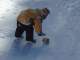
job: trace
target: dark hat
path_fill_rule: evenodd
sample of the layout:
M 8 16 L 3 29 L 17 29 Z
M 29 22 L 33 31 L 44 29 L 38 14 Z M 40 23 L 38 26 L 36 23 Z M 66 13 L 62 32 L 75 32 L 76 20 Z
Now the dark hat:
M 42 11 L 49 14 L 50 12 L 48 8 L 43 8 Z

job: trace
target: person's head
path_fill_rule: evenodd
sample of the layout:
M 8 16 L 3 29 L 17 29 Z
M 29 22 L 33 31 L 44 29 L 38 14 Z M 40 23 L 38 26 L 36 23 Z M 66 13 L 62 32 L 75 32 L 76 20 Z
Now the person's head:
M 48 16 L 48 15 L 50 12 L 48 8 L 43 8 L 42 11 L 41 15 L 43 20 L 44 19 Z

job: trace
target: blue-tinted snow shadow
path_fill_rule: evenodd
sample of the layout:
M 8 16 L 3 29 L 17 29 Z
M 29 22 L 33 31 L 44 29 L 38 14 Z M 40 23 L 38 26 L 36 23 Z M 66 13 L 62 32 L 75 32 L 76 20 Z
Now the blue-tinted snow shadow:
M 31 48 L 33 47 L 27 47 L 27 44 L 26 44 L 22 46 L 22 40 L 14 40 L 11 47 L 9 53 L 8 51 L 8 55 L 7 60 L 16 60 L 21 58 L 21 60 L 26 59 L 27 59 L 27 58 L 31 60 L 35 60 L 36 58 L 42 54 L 43 54 L 44 50 L 44 47 L 46 46 Z

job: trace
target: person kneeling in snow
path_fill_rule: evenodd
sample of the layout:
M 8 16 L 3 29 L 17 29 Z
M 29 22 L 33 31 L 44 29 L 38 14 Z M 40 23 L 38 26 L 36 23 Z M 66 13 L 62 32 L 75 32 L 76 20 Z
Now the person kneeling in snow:
M 48 8 L 43 8 L 41 9 L 28 9 L 21 11 L 22 12 L 18 15 L 17 20 L 17 27 L 15 33 L 15 37 L 20 38 L 21 37 L 23 32 L 26 31 L 26 41 L 29 41 L 35 43 L 36 42 L 33 37 L 34 34 L 33 33 L 35 28 L 35 32 L 37 32 L 38 36 L 42 36 L 45 35 L 42 31 L 42 24 L 43 20 L 47 17 L 50 12 Z

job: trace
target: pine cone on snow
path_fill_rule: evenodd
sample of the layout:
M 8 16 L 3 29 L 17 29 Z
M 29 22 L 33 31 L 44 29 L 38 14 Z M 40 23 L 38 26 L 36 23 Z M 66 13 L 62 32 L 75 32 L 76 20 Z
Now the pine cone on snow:
M 43 38 L 42 42 L 43 40 L 43 43 L 48 44 L 49 44 L 49 38 Z

